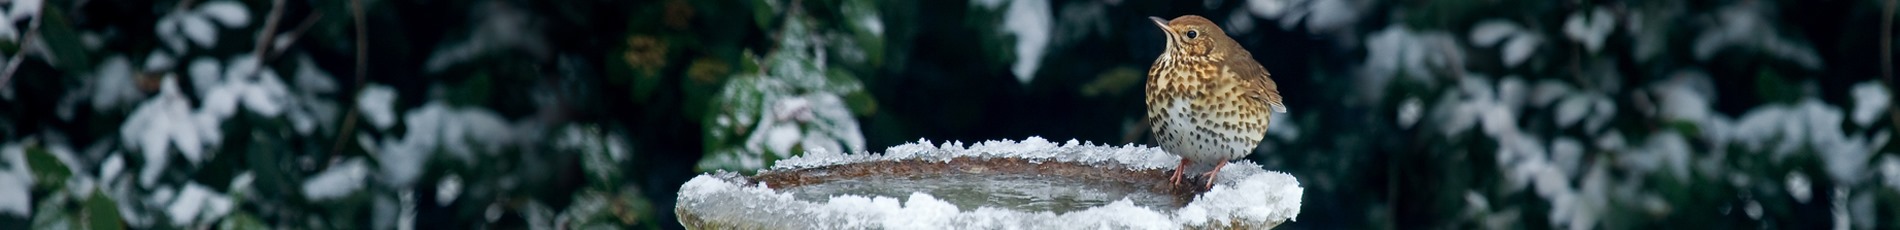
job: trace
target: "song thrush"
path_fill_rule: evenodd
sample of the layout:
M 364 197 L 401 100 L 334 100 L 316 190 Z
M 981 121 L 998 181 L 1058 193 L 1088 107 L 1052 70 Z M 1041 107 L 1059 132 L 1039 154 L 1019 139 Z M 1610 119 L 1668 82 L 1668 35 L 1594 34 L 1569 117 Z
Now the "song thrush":
M 1182 171 L 1187 170 L 1190 162 L 1217 163 L 1212 171 L 1203 174 L 1210 189 L 1217 174 L 1227 161 L 1248 155 L 1264 137 L 1272 113 L 1282 113 L 1286 110 L 1276 85 L 1265 68 L 1253 59 L 1250 53 L 1230 38 L 1214 23 L 1200 16 L 1186 15 L 1171 20 L 1149 17 L 1166 35 L 1166 50 L 1157 59 L 1149 71 L 1146 86 L 1147 121 L 1160 146 L 1166 151 L 1183 158 L 1169 181 L 1177 185 L 1182 179 Z

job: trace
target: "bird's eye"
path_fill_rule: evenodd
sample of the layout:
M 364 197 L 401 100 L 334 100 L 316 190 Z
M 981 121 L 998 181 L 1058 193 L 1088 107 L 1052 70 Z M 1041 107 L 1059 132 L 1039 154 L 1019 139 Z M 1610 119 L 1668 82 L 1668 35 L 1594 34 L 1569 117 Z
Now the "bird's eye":
M 1196 38 L 1198 36 L 1198 32 L 1193 30 L 1191 30 L 1186 33 L 1187 38 L 1192 39 Z

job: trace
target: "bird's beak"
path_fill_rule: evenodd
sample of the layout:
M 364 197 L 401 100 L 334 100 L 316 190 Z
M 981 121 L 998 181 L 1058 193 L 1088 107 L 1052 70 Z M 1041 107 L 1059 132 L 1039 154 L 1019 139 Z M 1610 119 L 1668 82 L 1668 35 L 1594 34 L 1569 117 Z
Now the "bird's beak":
M 1152 16 L 1148 18 L 1153 21 L 1156 25 L 1164 30 L 1168 28 L 1168 24 L 1169 20 L 1158 17 Z

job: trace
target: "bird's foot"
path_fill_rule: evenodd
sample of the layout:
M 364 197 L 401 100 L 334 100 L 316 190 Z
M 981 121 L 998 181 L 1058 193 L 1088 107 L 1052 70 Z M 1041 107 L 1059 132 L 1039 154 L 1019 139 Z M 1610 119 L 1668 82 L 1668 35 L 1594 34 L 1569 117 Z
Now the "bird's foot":
M 1206 178 L 1206 188 L 1210 189 L 1215 182 L 1216 177 L 1222 168 L 1227 164 L 1226 160 L 1222 160 L 1212 170 L 1201 175 Z
M 1183 177 L 1183 173 L 1187 168 L 1189 161 L 1185 158 L 1183 158 L 1180 163 L 1175 170 L 1170 180 L 1171 185 L 1179 185 Z

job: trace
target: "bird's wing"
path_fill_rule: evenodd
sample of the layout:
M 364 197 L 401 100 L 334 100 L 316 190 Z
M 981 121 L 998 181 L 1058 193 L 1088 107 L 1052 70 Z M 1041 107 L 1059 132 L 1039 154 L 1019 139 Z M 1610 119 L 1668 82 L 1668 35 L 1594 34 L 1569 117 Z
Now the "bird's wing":
M 1277 84 L 1271 79 L 1271 74 L 1248 54 L 1243 56 L 1244 58 L 1236 58 L 1226 60 L 1238 68 L 1236 73 L 1240 73 L 1243 82 L 1258 87 L 1247 87 L 1261 90 L 1251 90 L 1245 93 L 1249 97 L 1258 100 L 1269 105 L 1272 112 L 1281 113 L 1286 113 L 1287 109 L 1277 88 Z

